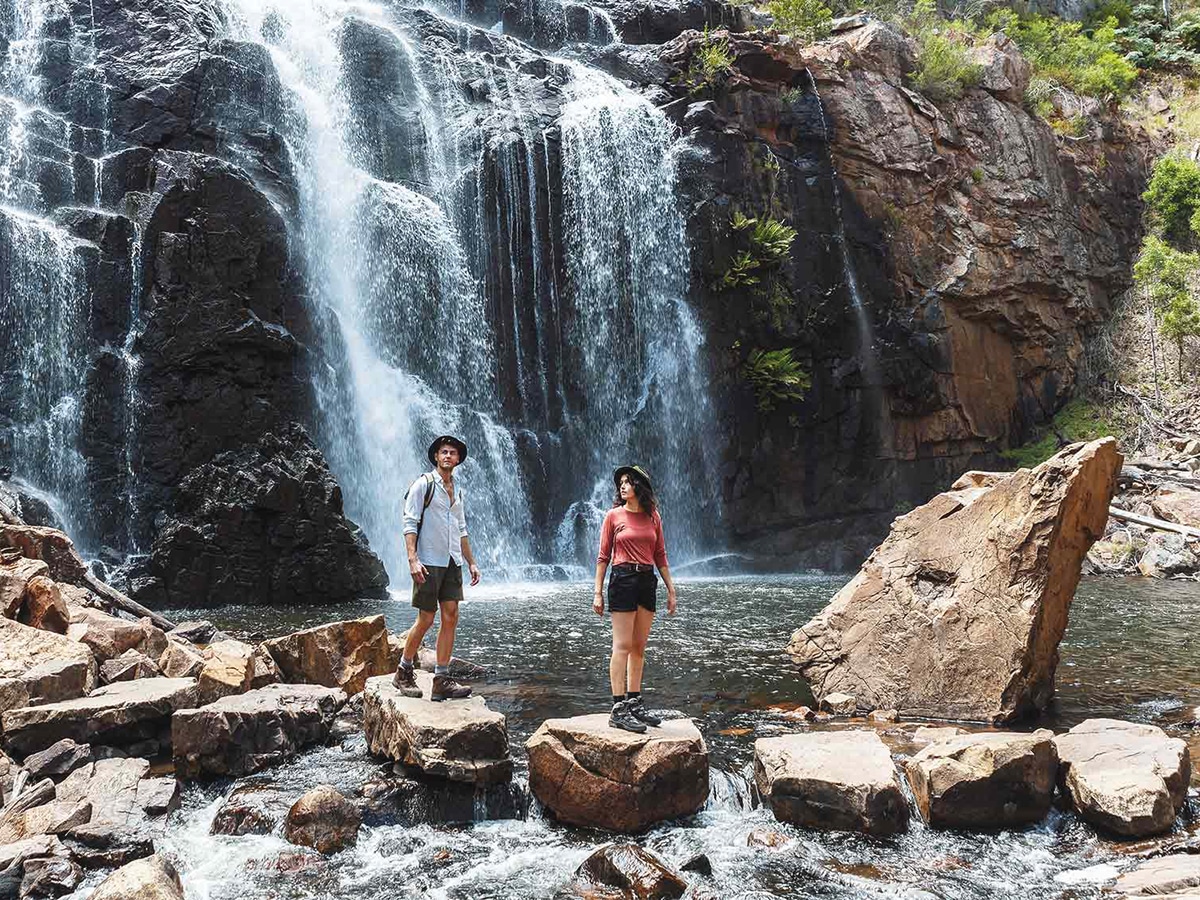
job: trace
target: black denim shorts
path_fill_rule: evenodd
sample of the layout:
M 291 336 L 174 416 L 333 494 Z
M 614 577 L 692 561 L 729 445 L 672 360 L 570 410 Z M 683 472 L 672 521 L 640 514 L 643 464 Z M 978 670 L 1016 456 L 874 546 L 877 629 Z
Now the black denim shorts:
M 612 568 L 608 584 L 608 606 L 610 612 L 634 612 L 639 606 L 652 612 L 656 612 L 656 598 L 658 579 L 652 567 L 643 567 L 644 571 L 637 571 L 633 565 L 620 564 Z

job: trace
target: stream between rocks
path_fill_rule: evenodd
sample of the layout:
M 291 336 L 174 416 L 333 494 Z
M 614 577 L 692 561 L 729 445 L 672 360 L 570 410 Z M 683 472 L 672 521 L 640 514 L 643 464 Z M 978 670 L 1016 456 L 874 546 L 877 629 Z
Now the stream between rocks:
M 719 897 L 1083 898 L 1101 895 L 1102 883 L 1135 862 L 1133 853 L 1148 846 L 1104 841 L 1078 819 L 1056 810 L 1034 829 L 986 834 L 933 831 L 914 816 L 908 834 L 889 840 L 792 828 L 758 805 L 748 777 L 755 738 L 811 728 L 786 717 L 784 711 L 813 699 L 782 649 L 792 628 L 819 610 L 845 581 L 840 576 L 787 576 L 683 580 L 678 617 L 658 616 L 647 657 L 647 705 L 693 715 L 709 745 L 713 769 L 709 805 L 693 818 L 661 825 L 637 840 L 677 866 L 703 852 L 714 872 L 703 884 Z M 366 823 L 356 847 L 324 860 L 300 854 L 279 836 L 211 836 L 208 830 L 223 798 L 239 784 L 267 784 L 294 798 L 317 784 L 330 783 L 351 798 L 389 769 L 369 756 L 361 732 L 272 770 L 235 783 L 189 784 L 162 847 L 179 858 L 189 898 L 250 900 L 553 897 L 589 853 L 615 836 L 556 824 L 533 802 L 527 819 L 479 821 L 468 827 Z M 1190 740 L 1193 759 L 1200 758 L 1200 732 L 1183 725 L 1186 712 L 1200 703 L 1200 640 L 1192 625 L 1200 614 L 1200 583 L 1085 579 L 1078 590 L 1061 654 L 1056 705 L 1039 724 L 1061 731 L 1089 717 L 1110 716 L 1155 723 Z M 591 612 L 589 583 L 480 586 L 463 605 L 455 654 L 488 666 L 492 674 L 475 688 L 507 719 L 519 787 L 525 787 L 524 742 L 544 719 L 606 711 L 609 627 Z M 412 617 L 406 595 L 305 611 L 233 606 L 199 613 L 235 636 L 272 636 L 333 620 L 383 613 L 391 631 L 406 630 Z M 913 721 L 880 727 L 894 753 L 908 754 Z M 1192 796 L 1177 828 L 1196 832 L 1200 819 L 1194 774 Z M 776 832 L 787 840 L 778 847 L 747 844 L 754 830 Z

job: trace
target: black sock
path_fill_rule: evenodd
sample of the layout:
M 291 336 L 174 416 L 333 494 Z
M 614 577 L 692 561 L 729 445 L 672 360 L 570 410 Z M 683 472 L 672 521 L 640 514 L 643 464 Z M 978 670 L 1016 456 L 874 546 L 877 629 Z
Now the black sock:
M 613 703 L 614 707 L 625 700 L 625 695 L 617 695 L 613 694 Z
M 628 699 L 633 700 L 640 698 L 641 693 L 639 689 L 639 691 L 628 691 L 626 695 Z

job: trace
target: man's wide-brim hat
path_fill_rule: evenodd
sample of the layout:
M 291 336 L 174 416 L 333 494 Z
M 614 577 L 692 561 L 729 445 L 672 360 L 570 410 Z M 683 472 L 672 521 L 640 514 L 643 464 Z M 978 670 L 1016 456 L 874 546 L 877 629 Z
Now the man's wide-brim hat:
M 617 468 L 614 472 L 614 482 L 619 489 L 621 478 L 627 474 L 631 479 L 635 479 L 643 481 L 647 486 L 651 486 L 651 481 L 647 472 L 640 465 L 625 465 Z
M 428 449 L 428 456 L 430 463 L 436 466 L 436 454 L 442 445 L 448 444 L 456 448 L 459 453 L 459 462 L 460 464 L 466 460 L 468 453 L 467 445 L 461 440 L 451 435 L 441 435 L 433 440 Z

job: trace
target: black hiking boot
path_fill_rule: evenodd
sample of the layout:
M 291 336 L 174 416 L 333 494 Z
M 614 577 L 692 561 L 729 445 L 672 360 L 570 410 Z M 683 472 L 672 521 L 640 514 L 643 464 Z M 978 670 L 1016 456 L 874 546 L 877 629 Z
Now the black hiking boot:
M 610 715 L 609 726 L 615 728 L 639 734 L 647 732 L 647 726 L 633 716 L 630 710 L 630 701 L 626 700 L 615 704 Z
M 644 705 L 640 696 L 626 701 L 631 715 L 641 722 L 648 726 L 655 727 L 662 725 L 662 719 L 649 712 Z
M 432 687 L 430 700 L 437 702 L 449 699 L 462 699 L 470 696 L 472 692 L 471 688 L 456 681 L 447 675 L 435 674 Z
M 422 697 L 422 692 L 415 679 L 415 667 L 407 667 L 402 664 L 399 664 L 393 680 L 394 686 L 400 690 L 403 696 L 417 698 Z

